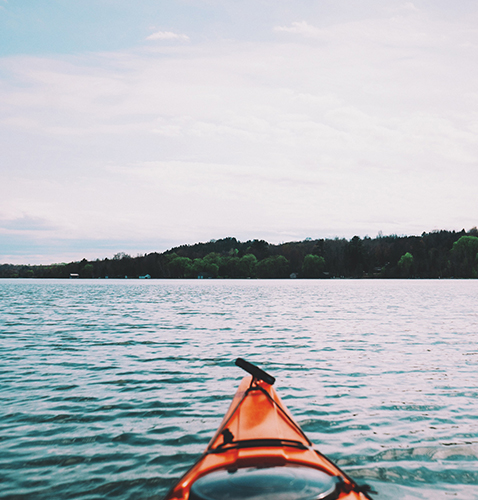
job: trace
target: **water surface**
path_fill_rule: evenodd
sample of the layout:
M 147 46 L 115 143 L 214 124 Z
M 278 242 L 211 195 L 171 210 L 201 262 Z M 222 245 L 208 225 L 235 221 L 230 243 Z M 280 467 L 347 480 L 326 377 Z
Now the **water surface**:
M 277 378 L 276 389 L 312 441 L 358 481 L 371 483 L 379 493 L 377 499 L 478 499 L 478 281 L 253 280 L 0 280 L 0 498 L 45 498 L 118 499 L 161 498 L 172 484 L 197 459 L 218 426 L 243 373 L 232 362 L 238 355 L 258 364 Z

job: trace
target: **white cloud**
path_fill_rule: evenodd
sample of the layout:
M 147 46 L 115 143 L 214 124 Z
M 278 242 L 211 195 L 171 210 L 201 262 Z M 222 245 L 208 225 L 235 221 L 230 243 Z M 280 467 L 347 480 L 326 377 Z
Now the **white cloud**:
M 416 12 L 420 11 L 419 10 L 414 4 L 413 2 L 406 2 L 402 5 L 402 9 L 409 11 Z
M 174 40 L 186 42 L 189 41 L 189 37 L 187 35 L 183 34 L 178 34 L 173 32 L 165 31 L 159 31 L 150 35 L 145 39 L 148 40 Z
M 17 232 L 31 231 L 33 232 L 42 231 L 40 232 L 53 230 L 58 228 L 54 226 L 47 220 L 40 217 L 23 214 L 21 217 L 17 217 L 12 219 L 4 218 L 0 217 L 0 231 Z
M 282 32 L 302 35 L 306 37 L 316 38 L 322 35 L 323 31 L 314 26 L 310 25 L 305 20 L 300 22 L 293 22 L 291 26 L 278 26 L 274 27 L 274 31 L 278 32 Z

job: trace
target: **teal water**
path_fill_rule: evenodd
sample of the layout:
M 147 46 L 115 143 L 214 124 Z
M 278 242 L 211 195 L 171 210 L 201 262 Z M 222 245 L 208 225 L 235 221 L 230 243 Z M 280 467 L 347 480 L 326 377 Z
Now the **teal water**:
M 0 498 L 69 499 L 133 499 L 162 498 L 172 483 L 194 463 L 217 428 L 243 373 L 232 362 L 238 355 L 259 364 L 276 377 L 277 391 L 315 445 L 360 482 L 370 482 L 379 493 L 376 499 L 478 499 L 478 281 L 380 281 L 322 280 L 318 281 L 120 280 L 0 280 Z

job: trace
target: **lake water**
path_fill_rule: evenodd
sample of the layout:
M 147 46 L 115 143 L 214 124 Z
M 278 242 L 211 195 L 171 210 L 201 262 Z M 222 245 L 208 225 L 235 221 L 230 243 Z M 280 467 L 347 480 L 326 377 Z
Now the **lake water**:
M 287 280 L 271 281 L 249 280 L 0 280 L 0 498 L 69 499 L 133 499 L 162 498 L 173 482 L 194 463 L 217 428 L 244 373 L 232 363 L 239 356 L 259 364 L 277 378 L 276 389 L 311 440 L 355 479 L 371 484 L 379 493 L 376 499 L 478 499 L 478 281 L 400 280 Z

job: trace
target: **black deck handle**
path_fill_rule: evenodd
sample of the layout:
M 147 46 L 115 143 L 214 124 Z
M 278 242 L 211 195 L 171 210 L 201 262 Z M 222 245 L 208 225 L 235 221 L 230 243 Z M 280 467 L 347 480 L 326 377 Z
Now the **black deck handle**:
M 255 365 L 241 358 L 236 358 L 235 364 L 249 373 L 254 377 L 263 381 L 270 385 L 274 384 L 276 379 L 272 376 L 261 369 Z

